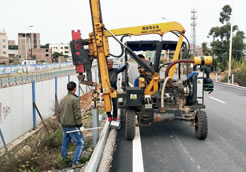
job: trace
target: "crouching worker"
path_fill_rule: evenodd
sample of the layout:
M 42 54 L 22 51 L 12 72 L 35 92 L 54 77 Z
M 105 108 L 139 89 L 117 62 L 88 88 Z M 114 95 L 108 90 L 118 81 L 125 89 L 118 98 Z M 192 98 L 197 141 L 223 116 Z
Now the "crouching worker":
M 80 127 L 82 127 L 82 121 L 80 105 L 80 101 L 77 95 L 75 94 L 76 90 L 76 83 L 72 82 L 67 83 L 67 88 L 68 92 L 61 102 L 61 115 L 62 113 L 61 119 L 61 123 L 63 131 L 63 137 L 61 150 L 62 158 L 64 159 L 68 158 L 67 157 L 68 148 L 71 138 L 76 145 L 77 145 L 74 155 L 72 163 L 72 168 L 77 168 L 82 166 L 82 164 L 78 164 L 83 150 L 84 141 L 83 136 L 80 130 Z

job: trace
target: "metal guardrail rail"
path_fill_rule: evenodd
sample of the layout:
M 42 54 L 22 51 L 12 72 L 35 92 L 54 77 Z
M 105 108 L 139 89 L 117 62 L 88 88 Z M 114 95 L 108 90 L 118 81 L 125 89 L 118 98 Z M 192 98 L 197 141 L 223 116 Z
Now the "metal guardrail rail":
M 32 81 L 33 80 L 39 81 L 40 80 L 45 80 L 50 79 L 56 77 L 73 74 L 75 74 L 75 69 L 66 69 L 68 70 L 54 71 L 39 73 L 35 73 L 23 75 L 19 75 L 6 77 L 0 77 L 0 87 L 3 87 L 15 85 L 27 83 Z
M 73 66 L 72 62 L 65 62 L 61 63 L 57 63 L 41 64 L 36 64 L 18 65 L 0 65 L 0 75 L 17 74 L 25 74 L 27 72 L 37 72 L 50 70 L 55 69 L 61 69 L 65 67 L 71 67 Z

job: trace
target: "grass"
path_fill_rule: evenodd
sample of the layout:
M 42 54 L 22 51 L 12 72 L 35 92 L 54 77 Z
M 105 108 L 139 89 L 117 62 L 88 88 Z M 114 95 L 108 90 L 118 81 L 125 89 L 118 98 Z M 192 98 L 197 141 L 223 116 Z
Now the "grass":
M 234 74 L 234 82 L 239 84 L 241 86 L 246 86 L 246 60 L 243 60 L 237 61 L 233 59 L 232 60 L 232 74 Z M 228 74 L 227 74 L 222 81 L 223 82 L 228 82 Z
M 2 172 L 9 171 L 13 172 L 26 171 L 38 172 L 57 169 L 66 168 L 71 167 L 72 165 L 73 154 L 76 146 L 73 142 L 70 142 L 69 148 L 68 152 L 69 152 L 67 159 L 63 160 L 60 154 L 62 139 L 62 130 L 63 129 L 59 128 L 44 138 L 38 145 L 34 145 L 30 144 L 27 146 L 31 148 L 31 149 L 27 151 L 23 151 L 20 155 L 16 156 L 16 153 L 11 153 L 10 156 L 4 156 L 0 157 L 0 171 Z M 89 158 L 85 158 L 81 157 L 80 163 L 84 163 L 89 160 L 90 156 Z M 88 145 L 84 145 L 85 150 L 89 148 L 90 146 Z

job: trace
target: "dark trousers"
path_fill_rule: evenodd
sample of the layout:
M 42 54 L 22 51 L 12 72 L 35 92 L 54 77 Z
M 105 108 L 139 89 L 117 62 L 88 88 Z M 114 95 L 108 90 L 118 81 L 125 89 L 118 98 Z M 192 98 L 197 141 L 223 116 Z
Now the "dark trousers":
M 112 98 L 113 109 L 113 118 L 116 118 L 117 116 L 117 98 Z M 107 112 L 108 117 L 111 117 L 111 115 L 112 117 L 111 112 Z

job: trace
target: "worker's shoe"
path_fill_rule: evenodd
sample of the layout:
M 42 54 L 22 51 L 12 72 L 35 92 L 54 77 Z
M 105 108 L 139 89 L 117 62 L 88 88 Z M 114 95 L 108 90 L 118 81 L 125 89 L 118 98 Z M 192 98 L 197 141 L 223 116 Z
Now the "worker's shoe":
M 114 116 L 113 121 L 117 121 L 118 119 L 119 118 L 115 117 Z
M 108 121 L 111 122 L 112 121 L 112 117 L 108 117 Z
M 72 164 L 72 168 L 79 168 L 83 167 L 83 164 Z

